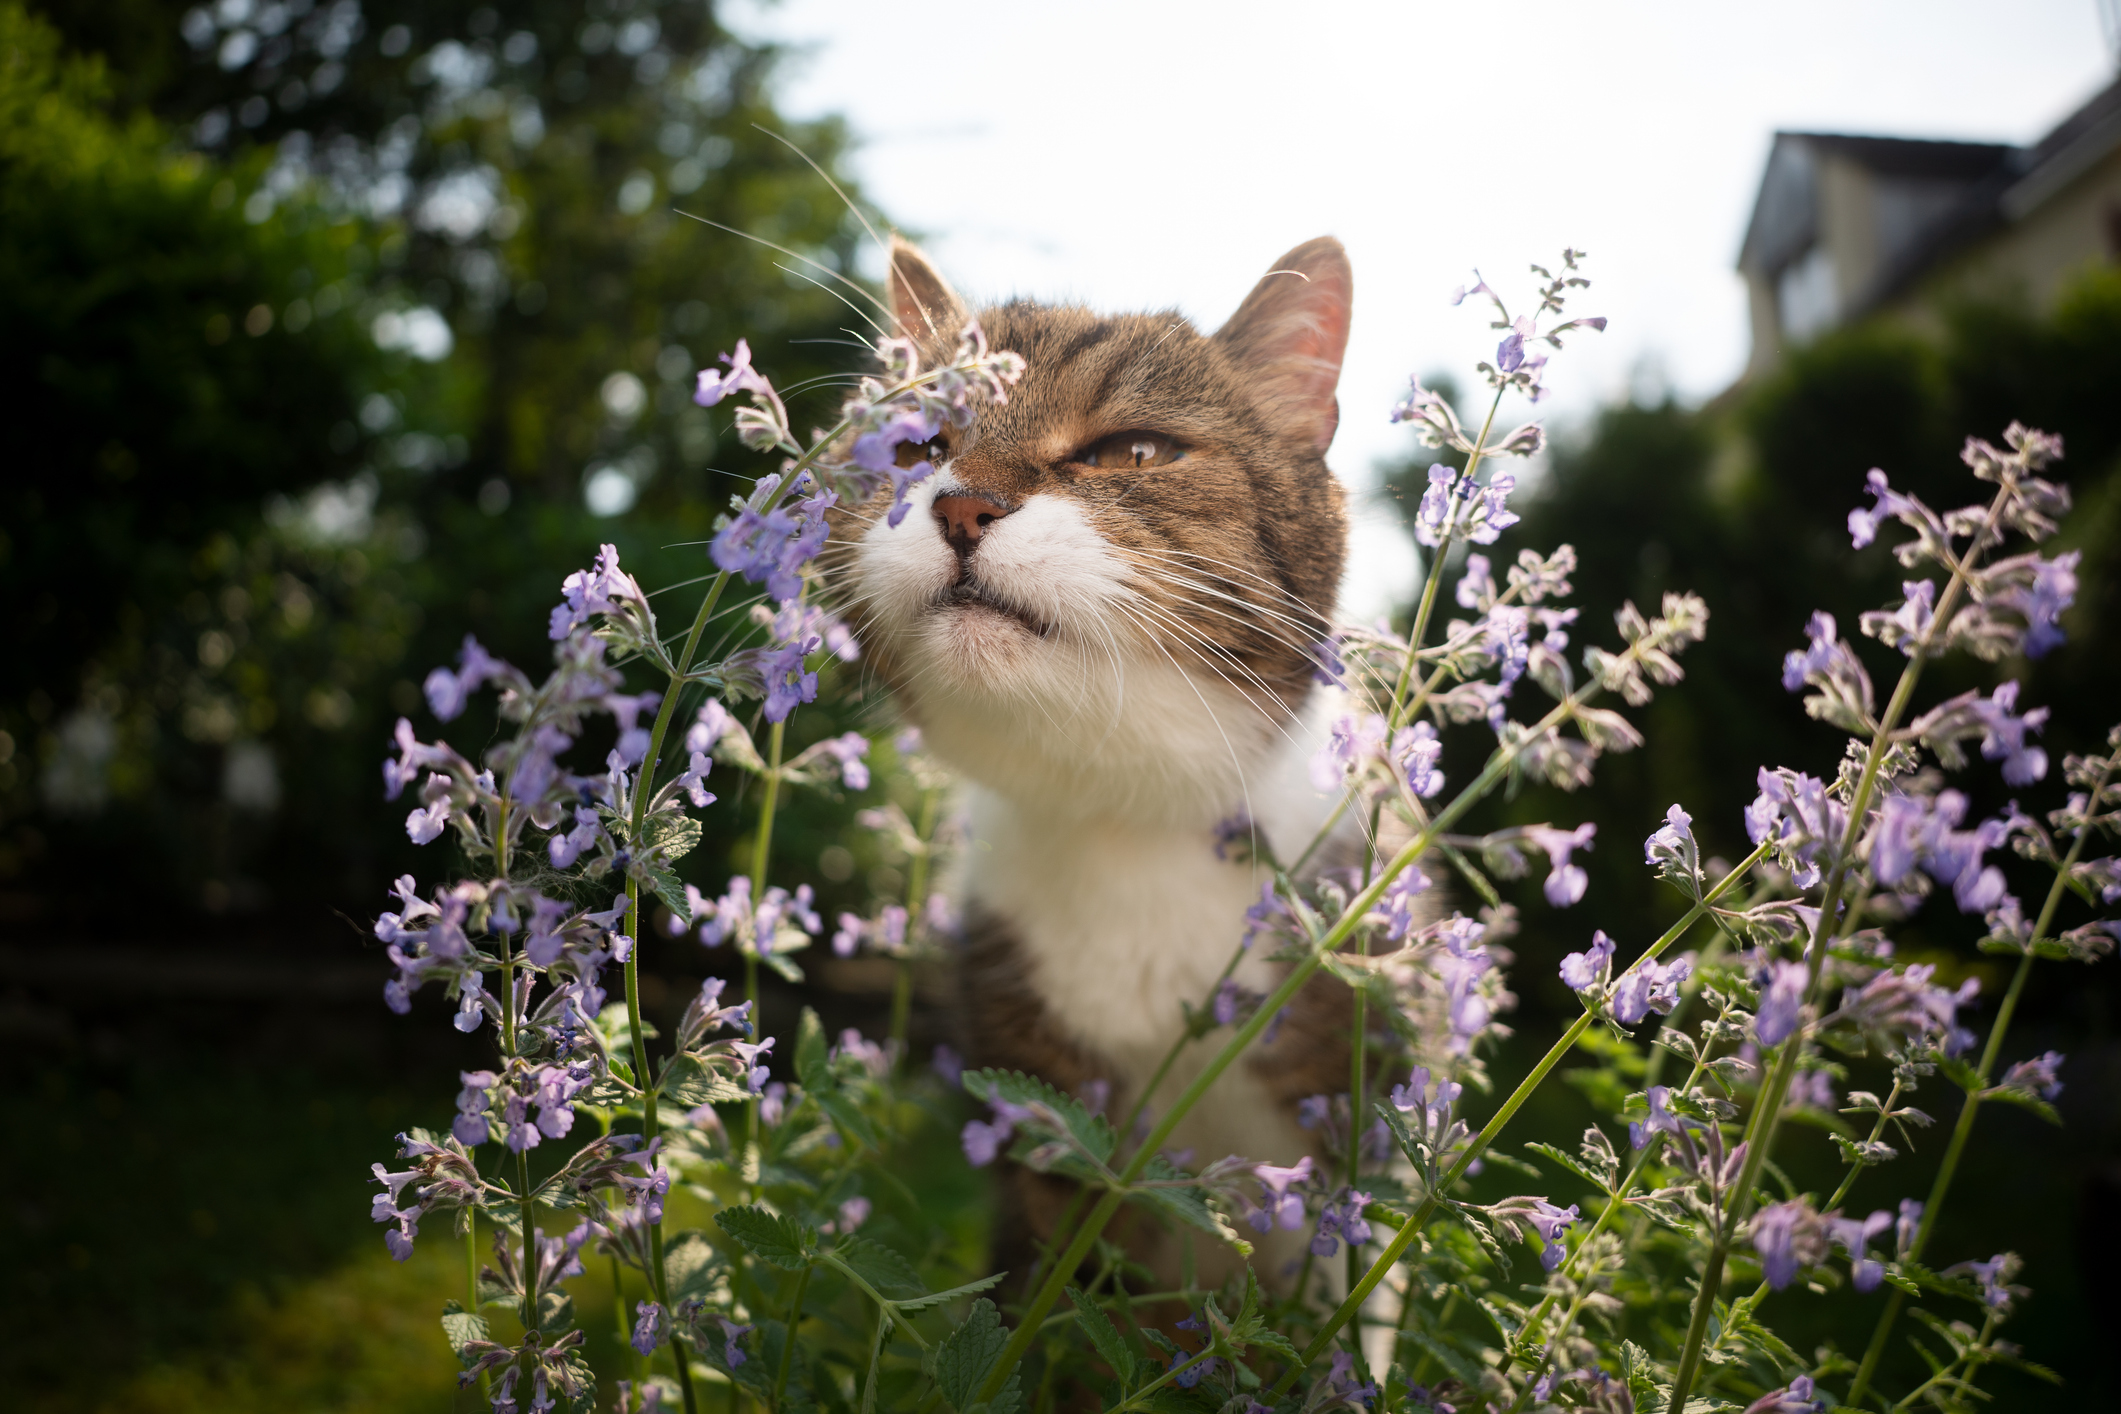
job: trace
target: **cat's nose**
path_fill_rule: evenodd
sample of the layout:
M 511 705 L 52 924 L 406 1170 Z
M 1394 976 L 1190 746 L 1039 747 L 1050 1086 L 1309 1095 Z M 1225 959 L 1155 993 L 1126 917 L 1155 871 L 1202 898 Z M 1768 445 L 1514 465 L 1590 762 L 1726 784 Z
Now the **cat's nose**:
M 945 538 L 961 551 L 975 545 L 989 526 L 1009 513 L 1004 507 L 986 498 L 973 495 L 946 495 L 935 498 L 933 512 Z

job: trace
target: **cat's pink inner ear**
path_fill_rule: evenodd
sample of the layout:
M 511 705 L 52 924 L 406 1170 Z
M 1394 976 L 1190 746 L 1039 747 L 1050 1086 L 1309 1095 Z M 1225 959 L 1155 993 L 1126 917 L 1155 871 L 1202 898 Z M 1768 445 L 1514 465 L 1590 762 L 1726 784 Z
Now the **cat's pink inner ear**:
M 891 246 L 888 285 L 891 307 L 901 335 L 921 341 L 932 337 L 954 337 L 962 330 L 969 317 L 961 300 L 917 246 L 895 235 Z
M 1276 262 L 1215 337 L 1250 378 L 1260 406 L 1284 432 L 1321 455 L 1330 444 L 1339 419 L 1335 391 L 1348 337 L 1352 294 L 1352 272 L 1343 247 L 1332 237 L 1319 237 L 1295 248 Z

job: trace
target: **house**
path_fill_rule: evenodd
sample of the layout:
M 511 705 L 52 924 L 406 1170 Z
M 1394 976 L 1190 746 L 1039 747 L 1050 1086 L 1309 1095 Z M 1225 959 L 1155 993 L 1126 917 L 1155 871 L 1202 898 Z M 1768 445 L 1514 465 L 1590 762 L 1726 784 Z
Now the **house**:
M 1737 264 L 1748 285 L 1752 333 L 1748 380 L 1774 367 L 1785 351 L 1829 329 L 1877 314 L 1926 323 L 1941 298 L 1956 294 L 1989 294 L 2048 303 L 2069 278 L 2089 265 L 2121 259 L 2121 80 L 2116 80 L 2032 146 L 1789 132 L 1776 133 Z

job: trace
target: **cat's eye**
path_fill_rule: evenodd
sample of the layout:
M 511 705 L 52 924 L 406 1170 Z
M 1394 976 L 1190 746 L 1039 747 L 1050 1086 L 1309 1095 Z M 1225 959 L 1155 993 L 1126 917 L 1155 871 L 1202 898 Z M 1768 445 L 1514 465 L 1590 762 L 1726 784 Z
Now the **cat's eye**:
M 940 465 L 947 455 L 947 447 L 941 436 L 925 442 L 902 442 L 897 445 L 895 452 L 897 466 L 902 469 L 908 469 L 923 461 L 927 461 L 934 465 Z
M 1131 431 L 1105 437 L 1078 452 L 1072 460 L 1082 465 L 1102 470 L 1145 469 L 1164 466 L 1182 460 L 1186 450 L 1170 437 L 1156 433 Z

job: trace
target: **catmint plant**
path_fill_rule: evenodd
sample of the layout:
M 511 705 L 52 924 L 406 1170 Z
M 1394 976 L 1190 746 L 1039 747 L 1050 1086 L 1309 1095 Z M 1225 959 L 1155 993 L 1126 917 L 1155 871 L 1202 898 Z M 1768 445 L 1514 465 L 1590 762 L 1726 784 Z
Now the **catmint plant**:
M 1496 435 L 1505 400 L 1539 401 L 1553 352 L 1606 322 L 1569 311 L 1587 283 L 1571 250 L 1518 313 L 1483 279 L 1453 296 L 1482 302 L 1497 338 L 1477 419 L 1418 382 L 1390 416 L 1464 464 L 1433 467 L 1414 521 L 1428 563 L 1407 623 L 1341 626 L 1311 654 L 1335 707 L 1309 777 L 1334 803 L 1322 829 L 1285 859 L 1241 816 L 1202 846 L 1254 864 L 1265 882 L 1219 978 L 1181 1006 L 1184 1028 L 1128 1114 L 1029 1076 L 907 1054 L 913 969 L 948 956 L 956 922 L 935 870 L 962 839 L 947 777 L 908 731 L 883 748 L 854 732 L 788 750 L 788 722 L 861 647 L 809 590 L 834 504 L 873 501 L 895 524 L 930 465 L 897 456 L 1007 392 L 1023 367 L 968 328 L 950 364 L 924 370 L 912 344 L 887 339 L 833 427 L 804 442 L 744 343 L 699 379 L 701 404 L 739 398 L 739 438 L 783 463 L 732 505 L 707 550 L 716 571 L 688 631 L 668 634 L 611 547 L 563 584 L 542 683 L 469 641 L 425 686 L 442 723 L 490 688 L 506 734 L 476 762 L 401 721 L 384 782 L 416 843 L 455 842 L 461 878 L 398 881 L 376 928 L 395 970 L 384 997 L 400 1013 L 432 982 L 459 1030 L 492 1039 L 488 1068 L 458 1074 L 450 1128 L 404 1134 L 397 1169 L 377 1164 L 373 1215 L 400 1259 L 446 1214 L 466 1251 L 465 1299 L 443 1315 L 449 1341 L 496 1410 L 590 1407 L 596 1394 L 568 1284 L 612 1280 L 626 1361 L 619 1409 L 698 1408 L 712 1382 L 728 1406 L 1023 1414 L 1071 1403 L 1220 1414 L 1667 1409 L 1806 1412 L 1837 1402 L 1964 1408 L 1990 1368 L 2023 1363 L 2002 1331 L 2027 1293 L 2015 1254 L 1929 1250 L 1980 1109 L 2003 1102 L 2052 1118 L 2069 1065 L 2054 1051 L 2003 1066 L 2010 1025 L 2033 965 L 2097 962 L 2120 933 L 2121 863 L 2104 852 L 2121 823 L 2121 727 L 2100 754 L 2050 759 L 2045 712 L 2013 682 L 1927 702 L 1917 695 L 1930 660 L 1961 652 L 1998 664 L 2054 648 L 2079 561 L 2041 551 L 2069 506 L 2057 439 L 2017 426 L 1963 454 L 1986 499 L 1938 513 L 1873 470 L 1846 526 L 1856 550 L 1890 536 L 1907 577 L 1896 600 L 1857 618 L 1863 653 L 1827 613 L 1793 626 L 1779 681 L 1849 741 L 1839 760 L 1758 764 L 1741 860 L 1713 859 L 1681 801 L 1640 842 L 1644 867 L 1678 895 L 1682 916 L 1653 940 L 1601 925 L 1582 855 L 1637 847 L 1609 821 L 1553 820 L 1470 834 L 1463 824 L 1483 799 L 1527 781 L 1578 790 L 1606 756 L 1646 745 L 1629 712 L 1676 683 L 1710 609 L 1685 593 L 1590 626 L 1571 605 L 1572 547 L 1506 548 L 1517 460 L 1545 445 L 1538 421 Z M 1178 1124 L 1322 971 L 1353 995 L 1349 1075 L 1298 1106 L 1315 1151 L 1293 1164 L 1167 1149 Z M 1075 1190 L 1008 1310 L 982 1294 L 1002 1279 L 904 1251 L 893 1158 L 906 1144 L 949 1144 L 975 1167 L 1009 1159 Z M 842 798 L 904 886 L 827 919 L 810 884 L 776 874 L 771 843 L 783 786 Z M 1575 933 L 1557 976 L 1581 1010 L 1500 1099 L 1490 1065 L 1511 1024 L 1516 911 L 1499 884 L 1537 877 L 1539 902 Z M 800 981 L 804 951 L 888 958 L 897 978 L 887 1034 L 830 1036 L 808 1011 L 792 1038 L 759 1031 L 759 968 Z M 1112 1226 L 1123 1210 L 1248 1258 L 1268 1233 L 1302 1239 L 1295 1268 L 1146 1294 Z M 1842 1286 L 1877 1311 L 1862 1358 L 1799 1354 L 1761 1319 L 1770 1294 Z M 710 978 L 665 1038 L 641 1016 L 641 943 L 736 955 L 744 990 Z M 1893 931 L 1926 908 L 1978 919 L 1984 952 L 2017 959 L 2000 1000 L 1940 962 L 1899 957 Z M 757 783 L 747 867 L 704 887 L 677 874 L 732 773 Z M 1576 1053 L 1600 1118 L 1572 1145 L 1502 1143 L 1525 1104 Z M 1930 1379 L 1882 1399 L 1878 1364 L 1912 1300 Z M 1843 1167 L 1831 1192 L 1796 1190 L 1774 1156 L 1815 1141 Z M 1942 1139 L 1942 1164 L 1926 1194 L 1893 1188 L 1900 1159 Z M 1969 787 L 1991 770 L 2025 802 L 1979 819 Z M 1478 770 L 1443 769 L 1451 732 L 1483 744 Z M 1193 1049 L 1182 1094 L 1154 1113 L 1147 1098 Z M 1280 965 L 1271 992 L 1236 980 L 1252 955 Z M 1351 867 L 1317 864 L 1335 834 L 1363 842 Z M 980 1108 L 937 1123 L 941 1086 L 958 1087 Z M 2037 902 L 2010 891 L 2027 866 L 2049 878 Z M 590 733 L 613 740 L 600 763 L 575 751 Z M 1882 694 L 1866 661 L 1902 661 Z M 1523 1190 L 1476 1197 L 1478 1173 Z M 712 1221 L 678 1231 L 677 1206 Z

